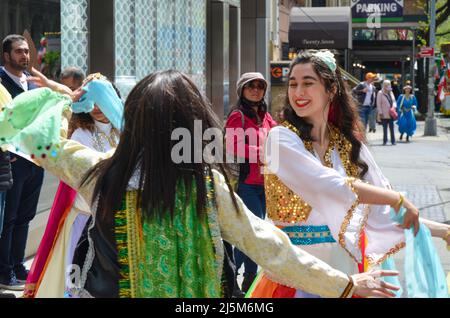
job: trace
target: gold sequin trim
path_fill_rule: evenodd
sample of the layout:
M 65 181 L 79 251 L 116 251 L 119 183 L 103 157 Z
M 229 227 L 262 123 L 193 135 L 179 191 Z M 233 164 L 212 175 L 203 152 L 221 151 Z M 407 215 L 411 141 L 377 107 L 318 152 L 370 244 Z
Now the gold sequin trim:
M 275 221 L 280 221 L 292 224 L 306 221 L 312 209 L 302 198 L 297 195 L 285 185 L 282 182 L 275 174 L 264 174 L 265 181 L 264 183 L 265 187 L 267 210 L 269 218 Z
M 372 257 L 367 256 L 367 261 L 368 259 L 369 266 L 373 266 L 378 265 L 384 262 L 386 259 L 395 254 L 399 251 L 406 246 L 405 242 L 400 242 L 402 243 L 399 243 L 392 248 L 381 258 L 376 262 L 371 258 Z
M 126 205 L 127 223 L 128 251 L 129 271 L 130 287 L 131 297 L 133 298 L 137 297 L 137 283 L 144 278 L 138 275 L 143 272 L 139 270 L 139 264 L 141 264 L 141 253 L 143 241 L 143 235 L 141 223 L 140 209 L 137 209 L 137 191 L 126 192 Z
M 114 228 L 116 244 L 118 255 L 118 262 L 120 267 L 119 282 L 119 298 L 131 298 L 130 282 L 129 267 L 127 236 L 127 218 L 125 210 L 115 211 L 115 224 Z
M 359 262 L 356 258 L 347 248 L 345 243 L 345 239 L 344 235 L 347 230 L 348 224 L 349 224 L 352 217 L 356 208 L 359 204 L 359 198 L 357 192 L 355 191 L 353 183 L 354 183 L 356 179 L 354 178 L 347 178 L 346 180 L 346 184 L 350 187 L 352 191 L 356 196 L 356 198 L 346 215 L 341 226 L 341 229 L 338 235 L 339 239 L 339 243 L 350 256 L 357 263 Z M 359 237 L 360 237 L 361 231 L 360 233 L 359 231 Z M 360 238 L 357 241 L 360 242 Z
M 358 233 L 358 239 L 357 246 L 361 247 L 361 233 L 365 230 L 365 226 L 367 223 L 368 218 L 370 210 L 370 205 L 366 205 L 364 209 L 363 216 L 363 220 L 360 229 Z

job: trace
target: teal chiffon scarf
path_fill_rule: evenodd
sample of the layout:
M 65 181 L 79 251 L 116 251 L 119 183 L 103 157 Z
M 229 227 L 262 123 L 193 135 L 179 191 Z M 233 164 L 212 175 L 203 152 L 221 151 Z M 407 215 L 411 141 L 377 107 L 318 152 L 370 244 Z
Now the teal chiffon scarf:
M 430 231 L 424 224 L 420 224 L 418 233 L 415 237 L 413 228 L 405 230 L 405 241 L 406 245 L 405 249 L 404 270 L 406 285 L 407 297 L 412 298 L 449 298 L 445 273 L 442 267 L 441 262 L 434 245 Z M 391 219 L 399 224 L 403 223 L 404 216 L 406 209 L 402 207 L 398 214 L 391 208 Z M 382 265 L 382 269 L 391 270 L 395 270 L 395 264 L 393 258 L 389 257 Z M 395 285 L 400 286 L 399 277 L 385 277 L 384 280 Z M 397 292 L 397 297 L 402 296 L 402 290 Z

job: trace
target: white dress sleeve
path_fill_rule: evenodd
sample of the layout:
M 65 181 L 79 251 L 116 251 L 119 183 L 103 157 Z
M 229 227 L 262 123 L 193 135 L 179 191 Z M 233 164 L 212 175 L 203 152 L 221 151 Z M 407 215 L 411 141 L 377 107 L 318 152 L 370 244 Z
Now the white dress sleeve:
M 382 263 L 386 258 L 400 250 L 405 244 L 404 231 L 396 226 L 397 224 L 391 220 L 390 215 L 391 207 L 386 205 L 370 205 L 370 209 L 369 216 L 366 223 L 365 230 L 368 243 L 366 247 L 366 255 L 370 264 L 374 265 Z M 383 174 L 373 157 L 368 148 L 363 144 L 361 149 L 360 158 L 370 167 L 364 179 L 364 181 L 376 186 L 388 189 L 392 188 L 388 180 Z
M 76 141 L 85 146 L 91 149 L 94 149 L 93 142 L 93 134 L 89 131 L 84 129 L 78 128 L 73 132 L 73 133 L 70 139 L 74 141 Z

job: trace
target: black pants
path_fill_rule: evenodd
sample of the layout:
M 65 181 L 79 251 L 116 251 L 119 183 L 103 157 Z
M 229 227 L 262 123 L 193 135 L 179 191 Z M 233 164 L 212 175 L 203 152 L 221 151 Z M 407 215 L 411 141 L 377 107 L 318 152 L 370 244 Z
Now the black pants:
M 384 146 L 387 142 L 387 129 L 389 125 L 391 140 L 392 145 L 393 144 L 395 144 L 394 122 L 392 119 L 391 119 L 382 119 L 383 131 L 383 144 Z
M 3 230 L 0 240 L 0 273 L 6 274 L 15 268 L 23 264 L 26 245 L 28 234 L 29 224 L 36 214 L 37 206 L 44 175 L 44 170 L 23 158 L 17 156 L 17 160 L 11 163 L 13 180 L 13 187 L 7 191 L 4 214 Z

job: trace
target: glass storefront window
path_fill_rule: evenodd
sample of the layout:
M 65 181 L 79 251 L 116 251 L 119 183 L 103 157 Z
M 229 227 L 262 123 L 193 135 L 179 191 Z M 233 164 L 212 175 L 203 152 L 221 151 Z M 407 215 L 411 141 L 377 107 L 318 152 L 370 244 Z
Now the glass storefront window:
M 10 34 L 24 34 L 25 30 L 29 32 L 33 43 L 38 53 L 37 57 L 38 63 L 37 67 L 51 78 L 56 78 L 59 74 L 61 62 L 61 26 L 60 1 L 56 0 L 24 0 L 20 1 L 14 0 L 0 0 L 0 35 L 1 39 Z

